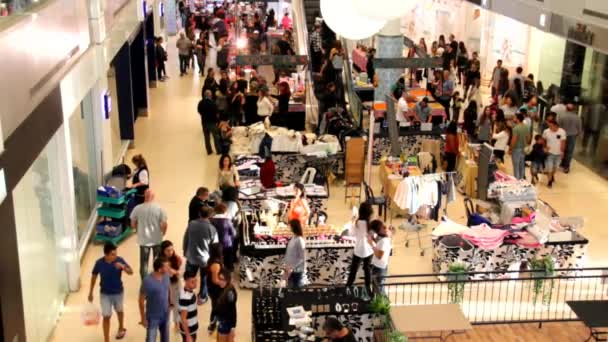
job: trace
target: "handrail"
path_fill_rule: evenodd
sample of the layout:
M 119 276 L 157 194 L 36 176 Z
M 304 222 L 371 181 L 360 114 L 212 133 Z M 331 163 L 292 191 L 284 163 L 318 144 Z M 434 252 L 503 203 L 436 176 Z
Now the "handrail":
M 305 115 L 306 129 L 308 130 L 317 126 L 319 120 L 318 107 L 318 101 L 314 93 L 314 89 L 311 64 L 309 60 L 305 76 Z M 292 3 L 293 10 L 294 26 L 296 28 L 297 48 L 298 55 L 304 55 L 309 56 L 308 45 L 308 36 L 307 27 L 304 4 L 303 0 L 294 0 Z
M 433 273 L 413 274 L 391 275 L 384 276 L 383 278 L 387 279 L 392 278 L 413 278 L 430 277 L 434 277 L 456 275 L 479 275 L 502 274 L 534 273 L 539 272 L 535 270 L 506 270 L 504 271 L 479 271 L 456 273 L 451 272 L 441 273 Z M 554 270 L 555 273 L 566 272 L 576 272 L 599 271 L 603 271 L 608 272 L 608 267 L 594 267 L 590 268 L 559 268 Z
M 359 97 L 355 92 L 353 88 L 352 67 L 349 54 L 345 52 L 343 59 L 344 66 L 342 70 L 343 70 L 343 81 L 345 89 L 345 96 L 348 100 L 347 102 L 349 105 L 352 115 L 354 121 L 357 127 L 361 128 L 362 124 L 362 115 L 363 107 L 362 102 Z M 341 38 L 341 42 L 344 49 L 347 47 L 347 42 L 345 38 Z
M 577 316 L 570 308 L 568 301 L 585 300 L 597 301 L 608 299 L 608 267 L 598 267 L 594 268 L 557 268 L 550 275 L 541 270 L 500 271 L 430 274 L 411 274 L 382 277 L 383 281 L 374 281 L 375 288 L 385 294 L 393 306 L 416 305 L 458 304 L 469 321 L 473 324 L 502 324 L 532 322 L 549 322 L 578 320 Z M 487 276 L 500 275 L 505 277 L 470 278 L 476 275 Z

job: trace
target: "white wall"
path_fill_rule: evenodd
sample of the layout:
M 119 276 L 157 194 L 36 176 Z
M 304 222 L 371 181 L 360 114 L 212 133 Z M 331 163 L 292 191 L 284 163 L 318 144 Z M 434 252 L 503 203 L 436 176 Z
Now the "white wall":
M 543 85 L 546 89 L 552 84 L 560 85 L 561 81 L 562 69 L 566 44 L 566 40 L 560 37 L 550 34 L 544 34 L 542 39 L 541 60 L 539 67 L 539 80 L 542 81 Z

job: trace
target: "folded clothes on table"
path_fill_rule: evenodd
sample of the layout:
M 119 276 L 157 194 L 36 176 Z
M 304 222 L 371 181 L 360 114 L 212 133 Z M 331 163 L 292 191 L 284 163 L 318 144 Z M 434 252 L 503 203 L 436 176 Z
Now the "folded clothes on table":
M 469 241 L 473 244 L 481 249 L 488 250 L 492 250 L 497 248 L 502 245 L 504 239 L 510 232 L 498 229 L 493 229 L 485 224 L 473 226 L 469 229 L 460 233 L 461 236 Z

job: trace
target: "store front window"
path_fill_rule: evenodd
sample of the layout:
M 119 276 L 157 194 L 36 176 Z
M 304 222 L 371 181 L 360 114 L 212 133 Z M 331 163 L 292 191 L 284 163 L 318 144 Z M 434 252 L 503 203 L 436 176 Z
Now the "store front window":
M 78 238 L 80 240 L 87 231 L 89 225 L 89 221 L 95 205 L 94 196 L 96 185 L 91 176 L 93 169 L 91 163 L 92 157 L 90 149 L 92 137 L 87 132 L 87 123 L 81 106 L 78 106 L 69 121 L 69 126 L 72 157 L 72 169 L 74 184 Z
M 13 194 L 17 232 L 17 240 L 19 247 L 19 256 L 24 312 L 26 319 L 26 341 L 43 341 L 48 340 L 60 312 L 64 299 L 68 292 L 67 283 L 67 259 L 64 248 L 64 235 L 61 223 L 60 205 L 62 200 L 60 190 L 58 168 L 58 149 L 53 138 L 35 161 L 14 189 Z

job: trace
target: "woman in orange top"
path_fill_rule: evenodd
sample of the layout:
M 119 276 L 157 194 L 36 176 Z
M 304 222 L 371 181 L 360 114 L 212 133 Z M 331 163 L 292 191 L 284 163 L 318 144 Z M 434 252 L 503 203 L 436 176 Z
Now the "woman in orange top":
M 304 227 L 308 222 L 310 214 L 310 210 L 305 194 L 305 189 L 303 185 L 299 183 L 294 184 L 295 190 L 295 197 L 290 203 L 288 214 L 288 221 L 294 220 L 298 220 Z
M 459 145 L 457 131 L 457 125 L 456 121 L 451 121 L 448 125 L 446 132 L 446 140 L 444 152 L 445 156 L 445 160 L 447 164 L 446 168 L 446 172 L 450 172 L 455 171 L 456 167 L 456 162 L 459 151 Z

